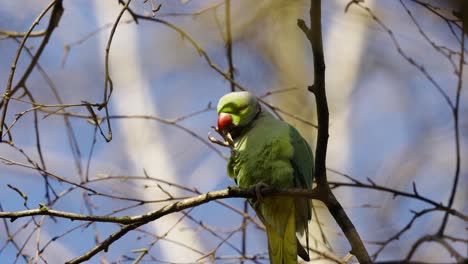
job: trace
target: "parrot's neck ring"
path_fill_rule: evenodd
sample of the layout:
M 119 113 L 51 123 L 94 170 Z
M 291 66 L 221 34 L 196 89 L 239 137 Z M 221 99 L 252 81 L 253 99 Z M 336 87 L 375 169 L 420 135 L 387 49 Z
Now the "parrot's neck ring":
M 256 120 L 262 111 L 262 109 L 260 105 L 261 104 L 257 104 L 257 111 L 254 117 L 251 122 L 252 123 Z

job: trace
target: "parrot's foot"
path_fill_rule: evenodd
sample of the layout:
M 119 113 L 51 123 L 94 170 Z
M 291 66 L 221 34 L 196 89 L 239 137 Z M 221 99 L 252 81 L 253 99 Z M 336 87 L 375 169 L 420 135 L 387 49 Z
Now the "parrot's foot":
M 222 137 L 224 141 L 219 140 L 210 135 L 210 131 L 208 134 L 208 139 L 212 142 L 219 145 L 226 147 L 229 147 L 231 150 L 231 152 L 234 152 L 234 142 L 232 137 L 230 133 L 228 132 L 219 130 L 217 127 L 212 126 L 213 129 Z
M 262 182 L 260 182 L 255 185 L 256 200 L 259 202 L 263 202 L 263 195 L 260 193 L 265 189 L 270 187 L 270 186 Z

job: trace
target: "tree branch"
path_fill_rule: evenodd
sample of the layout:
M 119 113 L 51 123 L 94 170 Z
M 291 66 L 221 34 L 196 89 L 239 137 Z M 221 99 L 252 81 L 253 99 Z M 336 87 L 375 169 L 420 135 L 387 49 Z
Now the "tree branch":
M 310 30 L 302 19 L 298 19 L 298 26 L 304 33 L 310 42 L 312 50 L 314 62 L 314 84 L 308 87 L 309 91 L 315 95 L 318 120 L 318 130 L 315 165 L 315 179 L 317 183 L 317 189 L 321 201 L 324 202 L 331 214 L 342 230 L 352 247 L 351 254 L 355 255 L 360 263 L 372 263 L 368 253 L 357 231 L 341 205 L 331 191 L 327 183 L 326 166 L 326 156 L 328 143 L 329 115 L 325 86 L 325 65 L 322 38 L 321 15 L 321 0 L 311 0 L 310 14 Z
M 73 220 L 101 222 L 110 222 L 114 223 L 125 224 L 123 227 L 86 253 L 68 262 L 69 264 L 80 263 L 89 259 L 101 251 L 107 251 L 108 247 L 114 242 L 130 231 L 150 222 L 172 213 L 177 212 L 216 200 L 230 198 L 257 198 L 256 186 L 249 188 L 244 188 L 232 187 L 222 190 L 210 192 L 184 199 L 174 203 L 166 205 L 159 209 L 141 215 L 116 217 L 112 216 L 96 216 L 84 215 L 53 210 L 41 204 L 38 209 L 27 210 L 16 212 L 0 212 L 0 218 L 10 218 L 10 222 L 20 218 L 37 215 L 46 215 Z M 316 190 L 304 189 L 279 189 L 268 187 L 261 189 L 262 196 L 283 196 L 306 197 L 312 199 L 318 199 L 323 200 L 324 198 L 320 198 Z
M 73 220 L 101 222 L 108 222 L 124 224 L 130 224 L 145 221 L 153 221 L 165 215 L 207 203 L 215 200 L 231 198 L 257 198 L 255 186 L 250 188 L 242 188 L 229 186 L 227 189 L 209 192 L 195 196 L 183 199 L 177 202 L 165 206 L 161 208 L 147 213 L 143 215 L 114 217 L 112 216 L 95 216 L 80 214 L 70 213 L 51 209 L 40 203 L 38 209 L 25 210 L 14 212 L 0 212 L 0 218 L 10 218 L 12 222 L 17 219 L 31 216 L 46 215 Z M 312 199 L 321 199 L 318 195 L 317 191 L 308 189 L 278 189 L 271 187 L 266 187 L 261 190 L 262 196 L 285 196 L 304 197 Z

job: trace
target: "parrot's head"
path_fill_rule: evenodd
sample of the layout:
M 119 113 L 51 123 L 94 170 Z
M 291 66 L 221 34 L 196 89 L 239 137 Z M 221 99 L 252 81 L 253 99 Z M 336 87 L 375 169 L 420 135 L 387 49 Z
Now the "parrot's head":
M 255 96 L 249 92 L 242 91 L 240 92 L 232 92 L 223 96 L 219 101 L 217 106 L 218 120 L 218 127 L 220 130 L 229 132 L 234 129 L 241 128 L 249 125 L 255 118 L 260 111 L 260 106 Z

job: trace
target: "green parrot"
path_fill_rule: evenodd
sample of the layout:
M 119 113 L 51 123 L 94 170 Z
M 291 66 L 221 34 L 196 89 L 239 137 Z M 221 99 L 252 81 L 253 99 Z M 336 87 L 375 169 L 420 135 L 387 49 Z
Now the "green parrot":
M 263 184 L 279 188 L 312 188 L 313 174 L 313 154 L 308 144 L 295 128 L 287 123 L 277 119 L 267 111 L 263 111 L 255 96 L 248 92 L 231 92 L 223 96 L 217 105 L 218 121 L 218 129 L 225 133 L 229 132 L 233 138 L 234 146 L 227 166 L 228 174 L 241 187 L 261 186 Z M 297 254 L 306 261 L 310 260 L 307 252 L 301 245 L 296 237 L 296 232 L 301 234 L 308 233 L 308 223 L 311 218 L 311 208 L 309 199 L 281 196 L 272 196 L 248 200 L 254 209 L 266 228 L 270 261 L 273 264 L 286 264 L 297 263 Z

